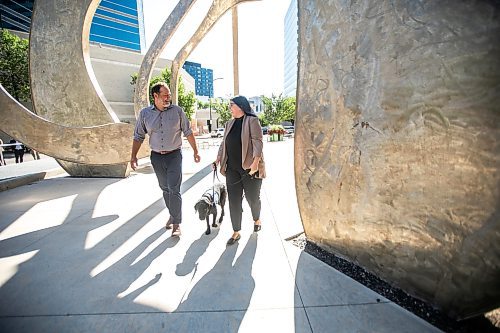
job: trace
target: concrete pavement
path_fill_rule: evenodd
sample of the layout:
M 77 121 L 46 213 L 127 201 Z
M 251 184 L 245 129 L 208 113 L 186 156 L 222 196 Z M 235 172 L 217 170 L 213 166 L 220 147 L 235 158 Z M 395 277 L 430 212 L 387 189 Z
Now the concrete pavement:
M 440 332 L 436 328 L 284 240 L 302 231 L 295 195 L 293 172 L 293 141 L 266 142 L 264 148 L 268 173 L 262 189 L 262 231 L 254 234 L 249 207 L 244 205 L 242 239 L 235 245 L 226 248 L 226 242 L 232 232 L 228 208 L 223 224 L 207 236 L 204 221 L 199 221 L 194 211 L 194 204 L 212 183 L 209 163 L 215 159 L 216 146 L 208 144 L 201 152 L 202 163 L 193 163 L 190 149 L 184 149 L 183 220 L 181 238 L 173 238 L 163 228 L 168 217 L 154 173 L 146 160 L 143 167 L 126 179 L 92 179 L 72 178 L 62 175 L 0 192 L 0 332 L 313 332 Z

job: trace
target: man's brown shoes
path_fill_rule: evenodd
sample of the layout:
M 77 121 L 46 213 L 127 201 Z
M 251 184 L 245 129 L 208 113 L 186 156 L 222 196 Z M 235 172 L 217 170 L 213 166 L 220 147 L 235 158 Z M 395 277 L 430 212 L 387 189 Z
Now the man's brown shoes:
M 181 236 L 181 232 L 180 225 L 178 224 L 173 224 L 172 233 L 171 237 L 177 237 Z
M 172 228 L 173 219 L 174 218 L 170 217 L 165 226 L 165 229 L 168 230 Z

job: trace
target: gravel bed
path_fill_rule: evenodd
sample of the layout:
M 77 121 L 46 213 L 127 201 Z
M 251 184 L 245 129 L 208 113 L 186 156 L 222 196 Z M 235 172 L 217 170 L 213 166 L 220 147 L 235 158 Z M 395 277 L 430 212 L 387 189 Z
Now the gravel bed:
M 480 316 L 461 321 L 457 321 L 449 317 L 445 314 L 426 303 L 407 294 L 400 289 L 393 287 L 389 284 L 361 267 L 324 250 L 306 239 L 305 235 L 302 234 L 289 241 L 296 246 L 332 267 L 362 284 L 395 303 L 442 330 L 449 333 L 475 333 L 479 332 L 484 333 L 500 333 L 500 309 L 490 312 L 484 316 Z

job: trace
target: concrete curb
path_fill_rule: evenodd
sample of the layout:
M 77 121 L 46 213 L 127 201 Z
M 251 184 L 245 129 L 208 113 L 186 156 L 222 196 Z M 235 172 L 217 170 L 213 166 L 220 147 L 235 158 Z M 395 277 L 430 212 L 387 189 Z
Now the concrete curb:
M 59 168 L 49 170 L 40 172 L 19 176 L 0 180 L 0 192 L 6 191 L 17 187 L 30 184 L 41 180 L 58 176 L 65 173 L 65 171 Z

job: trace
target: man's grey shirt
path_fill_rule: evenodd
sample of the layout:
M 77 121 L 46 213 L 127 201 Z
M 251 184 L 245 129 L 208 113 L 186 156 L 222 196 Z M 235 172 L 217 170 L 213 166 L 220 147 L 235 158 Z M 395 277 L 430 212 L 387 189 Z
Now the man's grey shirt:
M 181 132 L 187 137 L 193 133 L 190 127 L 189 121 L 182 108 L 176 105 L 172 105 L 168 107 L 163 111 L 157 110 L 153 104 L 141 110 L 135 126 L 134 137 L 135 141 L 143 142 L 146 134 L 148 134 L 150 147 L 153 151 L 172 151 L 181 148 L 182 144 Z

